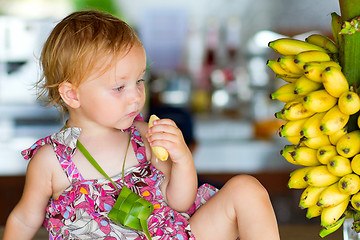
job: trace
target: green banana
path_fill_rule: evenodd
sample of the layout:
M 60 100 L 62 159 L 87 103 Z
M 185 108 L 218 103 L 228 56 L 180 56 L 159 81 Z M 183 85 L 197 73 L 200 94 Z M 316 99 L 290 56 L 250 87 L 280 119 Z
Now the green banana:
M 341 178 L 339 177 L 334 175 L 329 172 L 327 166 L 325 165 L 321 165 L 312 168 L 306 173 L 304 179 L 309 185 L 314 186 L 321 187 L 325 187 L 335 183 Z
M 297 147 L 293 150 L 289 152 L 292 158 L 293 158 L 296 165 L 307 166 L 316 166 L 321 165 L 317 158 L 317 150 L 304 146 L 300 147 Z
M 347 127 L 345 125 L 345 127 L 341 129 L 330 135 L 329 134 L 329 139 L 332 145 L 336 145 L 336 144 L 341 137 L 348 133 L 347 131 Z
M 338 155 L 336 149 L 336 147 L 332 145 L 322 145 L 317 151 L 317 157 L 320 163 L 327 165 L 331 158 Z
M 339 187 L 338 189 L 338 184 L 337 182 L 325 188 L 319 195 L 317 205 L 323 207 L 324 209 L 323 211 L 327 208 L 335 206 L 341 203 L 346 200 L 350 201 L 349 200 L 349 196 L 351 195 L 344 193 L 340 192 Z M 331 225 L 332 224 L 328 224 L 324 226 Z
M 304 119 L 289 121 L 288 121 L 283 125 L 280 127 L 279 132 L 280 137 L 295 136 L 300 136 L 300 132 L 303 127 L 304 123 L 308 120 L 305 118 Z
M 320 126 L 322 119 L 326 113 L 327 112 L 319 112 L 308 118 L 306 118 L 306 122 L 304 123 L 302 128 L 299 134 L 308 138 L 316 137 L 322 135 L 323 135 L 323 133 L 320 129 Z
M 346 199 L 337 205 L 332 207 L 324 208 L 321 214 L 321 226 L 327 229 L 330 229 L 338 220 L 344 216 L 345 216 L 345 212 L 349 204 L 349 200 L 350 198 L 349 195 Z
M 313 34 L 311 35 L 305 39 L 305 41 L 319 46 L 325 49 L 329 52 L 334 53 L 338 53 L 339 50 L 336 44 L 329 38 L 323 35 L 317 34 Z
M 286 56 L 279 57 L 278 60 L 279 63 L 281 68 L 288 72 L 295 74 L 297 74 L 302 75 L 304 71 L 303 72 L 303 68 L 300 67 L 294 62 L 295 56 L 291 55 L 284 55 Z
M 268 60 L 267 62 L 267 66 L 272 69 L 273 72 L 278 75 L 286 77 L 299 77 L 302 75 L 300 74 L 296 74 L 289 72 L 285 71 L 282 67 L 281 69 L 280 63 L 276 60 Z
M 352 115 L 356 113 L 360 110 L 360 98 L 358 94 L 352 91 L 347 91 L 340 95 L 340 96 L 338 100 L 338 105 L 341 112 L 345 114 Z M 296 91 L 296 87 L 295 85 L 295 89 Z
M 342 36 L 339 34 L 341 30 L 343 22 L 342 18 L 336 12 L 332 12 L 331 15 L 332 18 L 331 23 L 332 34 L 334 38 L 334 39 L 338 46 L 341 46 L 342 42 Z
M 284 85 L 283 85 L 280 87 L 274 92 L 270 94 L 270 98 L 272 99 L 276 99 L 282 102 L 286 102 L 285 103 L 293 100 L 297 98 L 299 96 L 294 92 L 295 90 L 295 83 L 288 83 Z
M 336 176 L 342 177 L 353 172 L 352 171 L 350 160 L 348 158 L 338 155 L 333 157 L 329 160 L 329 161 L 327 165 L 329 172 Z
M 317 204 L 319 197 L 323 190 L 324 190 L 328 187 L 319 187 L 309 186 L 305 188 L 305 189 L 302 193 L 300 198 L 299 207 L 303 209 L 316 205 L 318 205 Z
M 338 153 L 342 156 L 348 158 L 350 158 L 354 156 L 360 152 L 360 130 L 356 130 L 346 134 L 340 138 L 336 144 L 336 148 Z
M 326 91 L 333 96 L 337 98 L 343 93 L 348 91 L 349 89 L 349 85 L 347 80 L 345 76 L 342 72 L 342 71 L 335 67 L 327 67 L 322 73 L 322 82 Z
M 326 90 L 322 89 L 320 90 L 314 91 L 306 95 L 303 100 L 305 108 L 311 111 L 316 112 L 323 112 L 327 111 L 334 106 L 337 102 L 337 98 L 336 98 L 329 94 Z
M 303 75 L 295 81 L 295 84 L 294 93 L 300 95 L 305 95 L 311 92 L 319 89 L 323 86 L 322 83 L 316 82 L 309 79 L 305 76 Z
M 320 130 L 325 134 L 330 135 L 345 127 L 349 120 L 350 115 L 344 113 L 340 111 L 340 109 L 338 105 L 336 105 L 327 111 L 321 120 L 320 126 Z
M 310 185 L 304 180 L 305 175 L 314 167 L 302 167 L 294 170 L 290 173 L 290 177 L 288 181 L 288 187 L 291 189 L 303 189 Z
M 307 210 L 306 217 L 309 219 L 319 216 L 320 216 L 323 209 L 324 208 L 317 206 L 315 203 L 315 205 L 308 207 Z
M 340 191 L 347 194 L 352 195 L 360 191 L 360 179 L 359 175 L 352 173 L 351 173 L 344 176 L 340 179 L 338 183 L 338 187 Z
M 272 41 L 271 40 L 268 44 L 269 47 L 280 54 L 285 55 L 296 55 L 300 53 L 305 51 L 316 50 L 326 52 L 326 50 L 316 45 L 308 43 L 304 41 L 294 39 L 290 38 L 282 38 Z

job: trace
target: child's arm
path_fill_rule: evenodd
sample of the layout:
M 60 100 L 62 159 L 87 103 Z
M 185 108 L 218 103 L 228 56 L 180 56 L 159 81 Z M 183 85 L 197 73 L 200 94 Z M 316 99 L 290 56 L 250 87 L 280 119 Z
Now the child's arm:
M 54 156 L 52 148 L 47 145 L 38 150 L 38 151 L 32 160 L 30 161 L 27 169 L 25 187 L 21 199 L 9 216 L 5 227 L 4 240 L 17 239 L 32 239 L 42 224 L 45 216 L 45 211 L 48 201 L 52 194 L 52 189 L 51 178 L 52 168 L 50 165 L 49 157 L 50 150 Z
M 153 165 L 164 173 L 166 177 L 164 183 L 160 186 L 163 193 L 169 206 L 178 211 L 183 212 L 188 210 L 195 199 L 197 188 L 197 176 L 193 159 L 190 151 L 183 138 L 182 132 L 180 130 L 172 120 L 168 119 L 162 119 L 154 121 L 154 126 L 148 130 L 146 136 L 151 146 L 163 146 L 169 153 L 169 159 L 165 161 L 156 160 L 155 154 L 151 154 L 151 160 Z

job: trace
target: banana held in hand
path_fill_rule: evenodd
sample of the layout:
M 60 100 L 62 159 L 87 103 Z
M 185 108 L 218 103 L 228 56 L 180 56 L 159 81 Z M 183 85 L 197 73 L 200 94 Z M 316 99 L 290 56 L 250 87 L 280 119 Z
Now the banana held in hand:
M 336 44 L 329 38 L 323 35 L 317 34 L 313 34 L 311 35 L 305 39 L 305 41 L 316 45 L 321 47 L 332 53 L 338 53 L 338 48 Z
M 356 130 L 346 134 L 339 139 L 336 145 L 337 152 L 342 156 L 347 157 L 345 158 L 350 158 L 354 156 L 360 152 L 360 130 Z
M 338 104 L 340 111 L 344 113 L 345 114 L 351 115 L 354 114 L 360 110 L 360 98 L 358 94 L 352 91 L 347 91 L 340 95 L 340 96 L 338 100 Z M 296 90 L 296 85 L 295 88 Z
M 320 165 L 322 166 L 318 166 L 314 167 L 307 172 L 304 178 L 304 179 L 308 184 L 312 186 L 323 187 L 328 186 L 336 182 L 341 178 L 339 177 L 334 175 L 329 172 L 326 165 Z
M 343 93 L 348 91 L 349 89 L 349 85 L 347 80 L 345 76 L 340 69 L 339 69 L 335 67 L 326 67 L 322 74 L 322 82 L 326 91 L 333 96 L 337 98 Z
M 326 52 L 326 50 L 316 45 L 308 43 L 304 41 L 294 39 L 290 38 L 282 38 L 270 42 L 269 41 L 268 46 L 280 54 L 285 55 L 296 55 L 300 53 L 305 51 L 316 50 Z
M 343 193 L 339 190 L 338 185 L 338 183 L 334 183 L 326 188 L 326 189 L 322 191 L 319 197 L 317 204 L 319 206 L 326 208 L 335 206 L 341 203 L 347 199 L 348 201 L 349 199 L 349 194 Z
M 162 161 L 166 161 L 168 158 L 168 153 L 166 149 L 162 147 L 158 146 L 155 146 L 151 147 L 153 152 L 157 158 L 158 159 Z M 150 129 L 153 125 L 153 123 L 154 121 L 160 119 L 155 115 L 151 115 L 149 121 L 148 126 Z

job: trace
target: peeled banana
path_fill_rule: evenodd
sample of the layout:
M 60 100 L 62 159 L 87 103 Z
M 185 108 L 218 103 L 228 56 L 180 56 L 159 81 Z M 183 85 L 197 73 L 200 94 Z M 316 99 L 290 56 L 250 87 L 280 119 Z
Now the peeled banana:
M 167 160 L 169 156 L 167 150 L 164 148 L 160 146 L 152 146 L 151 148 L 153 152 L 157 159 L 162 160 L 160 161 L 165 161 Z M 153 124 L 154 121 L 160 119 L 155 115 L 151 115 L 149 119 L 148 127 L 150 128 L 154 125 Z

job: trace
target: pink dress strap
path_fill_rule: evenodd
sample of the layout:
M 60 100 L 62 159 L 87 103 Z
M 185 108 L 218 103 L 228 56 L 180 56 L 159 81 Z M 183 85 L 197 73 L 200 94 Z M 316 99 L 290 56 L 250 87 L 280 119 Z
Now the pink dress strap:
M 84 180 L 83 176 L 81 175 L 76 166 L 71 159 L 75 152 L 76 148 L 76 143 L 81 131 L 81 128 L 67 128 L 52 135 L 39 140 L 33 144 L 30 148 L 25 150 L 21 152 L 23 156 L 26 160 L 30 160 L 41 147 L 46 144 L 51 144 L 53 147 L 57 157 L 69 181 L 72 182 Z

